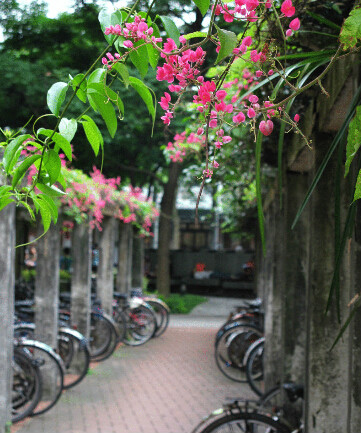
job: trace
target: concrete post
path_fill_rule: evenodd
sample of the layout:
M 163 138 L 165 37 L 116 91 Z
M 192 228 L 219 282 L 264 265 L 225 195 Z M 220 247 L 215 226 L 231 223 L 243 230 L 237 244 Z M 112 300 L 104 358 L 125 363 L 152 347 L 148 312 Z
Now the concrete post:
M 133 270 L 132 272 L 133 266 L 133 245 L 134 241 L 133 234 L 133 229 L 131 225 L 128 230 L 129 230 L 128 243 L 128 253 L 127 262 L 126 283 L 126 291 L 129 293 L 132 287 L 132 276 Z
M 334 176 L 336 164 L 333 158 L 329 163 L 312 197 L 313 210 L 312 231 L 312 247 L 310 261 L 310 282 L 307 297 L 307 348 L 306 373 L 305 416 L 306 432 L 311 433 L 338 433 L 347 429 L 349 414 L 349 401 L 350 339 L 350 329 L 346 331 L 343 338 L 331 352 L 330 349 L 340 329 L 338 322 L 335 301 L 325 315 L 326 307 L 335 264 L 335 246 L 334 239 L 335 235 L 334 218 L 334 182 L 330 181 Z M 328 134 L 319 133 L 315 137 L 316 157 L 317 167 L 321 162 L 332 139 Z M 350 287 L 341 282 L 340 301 L 343 321 L 345 318 L 346 305 L 350 299 Z
M 73 268 L 71 284 L 71 311 L 72 325 L 76 325 L 77 330 L 89 340 L 90 332 L 91 288 L 91 230 L 88 224 L 75 224 L 73 229 L 72 246 L 72 258 Z
M 0 292 L 0 348 L 0 366 L 0 433 L 6 433 L 11 420 L 11 408 L 12 370 L 11 366 L 13 353 L 13 326 L 14 304 L 14 284 L 15 262 L 15 206 L 11 204 L 0 210 L 0 279 L 1 283 Z M 0 177 L 0 185 L 2 180 Z
M 36 338 L 54 348 L 57 347 L 58 319 L 59 295 L 59 279 L 60 257 L 60 231 L 59 224 L 52 224 L 47 233 L 36 242 L 37 258 L 35 288 L 35 314 Z M 42 226 L 39 222 L 38 227 L 38 233 L 39 235 L 44 231 Z
M 119 222 L 119 233 L 118 256 L 118 262 L 116 283 L 117 291 L 124 293 L 128 293 L 128 264 L 130 252 L 129 251 L 129 238 L 131 234 L 131 228 L 130 224 L 124 224 L 123 222 Z
M 112 307 L 114 279 L 113 274 L 114 250 L 114 245 L 115 219 L 111 217 L 105 216 L 102 225 L 103 229 L 100 233 L 99 250 L 99 263 L 97 277 L 97 295 L 101 302 L 102 307 L 106 313 L 111 314 L 112 312 Z
M 143 289 L 144 265 L 144 239 L 134 232 L 133 239 L 132 263 L 132 289 Z

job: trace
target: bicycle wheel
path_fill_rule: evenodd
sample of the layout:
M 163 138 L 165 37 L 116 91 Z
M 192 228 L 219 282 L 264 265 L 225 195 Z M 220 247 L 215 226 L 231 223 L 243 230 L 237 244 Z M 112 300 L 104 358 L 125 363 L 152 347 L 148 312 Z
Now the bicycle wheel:
M 117 306 L 115 306 L 113 310 L 113 319 L 118 329 L 118 342 L 124 342 L 126 336 L 127 320 L 125 315 L 121 309 Z
M 89 345 L 90 355 L 91 359 L 98 357 L 105 353 L 111 343 L 112 333 L 112 327 L 109 321 L 105 319 L 102 313 L 93 311 L 91 314 L 91 321 L 90 338 Z
M 119 335 L 117 330 L 117 326 L 111 317 L 104 313 L 92 312 L 91 315 L 91 323 L 93 323 L 91 329 L 91 334 L 90 357 L 92 361 L 97 362 L 103 361 L 111 356 L 115 350 L 117 346 L 119 339 Z M 92 346 L 94 350 L 94 342 L 95 344 L 95 349 L 92 353 Z
M 227 413 L 209 423 L 205 423 L 206 425 L 199 428 L 192 433 L 237 433 L 235 432 L 244 433 L 289 433 L 292 431 L 281 422 L 267 415 L 256 413 L 241 412 L 235 414 Z
M 42 393 L 41 398 L 31 415 L 39 415 L 44 413 L 54 406 L 60 397 L 63 389 L 64 373 L 65 367 L 61 358 L 51 347 L 41 342 L 30 340 L 21 340 L 17 342 L 18 347 L 25 351 L 38 366 L 42 377 Z
M 125 344 L 132 346 L 138 346 L 143 344 L 150 340 L 154 334 L 156 330 L 156 320 L 155 315 L 150 306 L 145 305 L 147 304 L 142 304 L 136 307 L 130 308 L 126 311 L 127 317 L 127 327 L 126 338 L 124 341 Z
M 279 385 L 271 389 L 262 395 L 258 401 L 257 404 L 261 409 L 266 410 L 273 415 L 286 419 L 289 424 L 295 428 L 299 426 L 302 420 L 303 408 L 303 386 L 295 383 L 284 383 L 283 385 Z
M 12 366 L 13 375 L 12 388 L 12 412 L 11 419 L 12 423 L 18 422 L 30 415 L 39 402 L 42 394 L 42 377 L 37 363 L 24 351 L 18 347 L 14 347 L 14 350 Z
M 68 389 L 80 383 L 87 374 L 90 362 L 90 356 L 88 346 L 85 337 L 77 331 L 67 328 L 60 328 L 58 338 L 58 352 L 65 365 L 64 380 L 63 389 Z
M 246 362 L 246 376 L 248 384 L 255 393 L 260 396 L 264 393 L 264 377 L 263 364 L 264 342 L 264 338 L 261 338 L 253 344 L 249 351 L 248 356 Z
M 164 333 L 168 326 L 169 322 L 169 317 L 170 311 L 168 306 L 162 301 L 156 298 L 146 297 L 142 299 L 152 307 L 156 317 L 157 327 L 153 337 L 158 337 Z
M 246 374 L 246 367 L 244 363 L 244 357 L 251 344 L 262 336 L 262 333 L 260 329 L 256 327 L 237 323 L 229 326 L 229 327 L 223 334 L 221 338 L 217 341 L 215 351 L 215 358 L 217 366 L 222 373 L 231 380 L 242 383 L 247 381 Z

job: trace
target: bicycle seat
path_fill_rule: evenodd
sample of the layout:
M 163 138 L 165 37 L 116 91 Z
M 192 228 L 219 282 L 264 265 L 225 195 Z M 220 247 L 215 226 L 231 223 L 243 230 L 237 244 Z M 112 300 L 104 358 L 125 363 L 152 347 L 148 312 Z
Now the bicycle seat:
M 128 299 L 128 295 L 124 293 L 117 292 L 113 292 L 113 294 L 114 298 L 118 299 L 122 299 L 124 300 Z
M 289 383 L 285 383 L 284 382 L 283 387 L 286 392 L 287 396 L 291 403 L 292 402 L 296 402 L 298 398 L 302 398 L 303 400 L 304 394 L 304 386 L 300 384 Z

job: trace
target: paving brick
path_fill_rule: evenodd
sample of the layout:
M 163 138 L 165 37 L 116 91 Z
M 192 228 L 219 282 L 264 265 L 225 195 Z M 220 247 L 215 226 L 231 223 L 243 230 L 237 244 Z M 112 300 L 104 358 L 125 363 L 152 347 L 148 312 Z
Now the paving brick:
M 191 326 L 185 321 L 172 324 L 172 318 L 169 328 L 161 337 L 154 339 L 139 347 L 120 347 L 110 359 L 92 366 L 92 372 L 80 384 L 64 393 L 56 406 L 49 412 L 13 426 L 12 433 L 178 433 L 190 433 L 202 418 L 221 405 L 226 396 L 241 396 L 245 398 L 255 398 L 246 384 L 235 383 L 223 376 L 216 366 L 214 358 L 214 339 L 218 324 L 211 320 L 207 327 L 207 317 L 202 321 L 193 321 Z

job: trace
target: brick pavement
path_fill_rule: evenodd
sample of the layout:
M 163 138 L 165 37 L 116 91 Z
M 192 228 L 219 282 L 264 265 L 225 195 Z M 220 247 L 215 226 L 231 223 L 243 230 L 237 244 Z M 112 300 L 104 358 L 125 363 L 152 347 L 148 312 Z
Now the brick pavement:
M 222 320 L 214 321 L 205 318 L 191 321 L 181 320 L 171 317 L 170 326 L 162 336 L 139 347 L 121 347 L 107 360 L 92 367 L 91 372 L 80 384 L 64 393 L 57 405 L 46 414 L 26 420 L 12 427 L 12 433 L 184 433 L 190 433 L 203 417 L 220 406 L 226 396 L 242 396 L 247 399 L 255 396 L 246 385 L 233 382 L 225 377 L 218 371 L 214 359 L 214 335 Z

